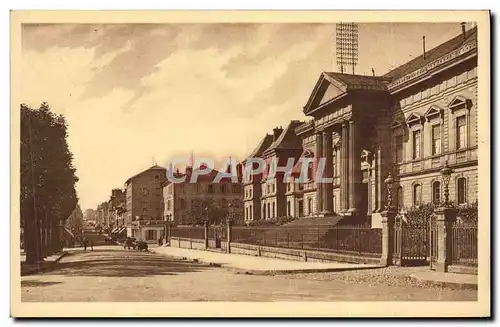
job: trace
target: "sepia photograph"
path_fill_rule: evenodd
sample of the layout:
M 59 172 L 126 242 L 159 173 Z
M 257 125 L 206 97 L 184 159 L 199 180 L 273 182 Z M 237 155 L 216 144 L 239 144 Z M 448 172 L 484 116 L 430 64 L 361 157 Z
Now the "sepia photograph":
M 490 27 L 488 11 L 424 12 L 230 12 L 12 12 L 11 17 L 11 286 L 11 316 L 16 317 L 111 317 L 242 316 L 485 317 L 490 316 L 490 121 Z

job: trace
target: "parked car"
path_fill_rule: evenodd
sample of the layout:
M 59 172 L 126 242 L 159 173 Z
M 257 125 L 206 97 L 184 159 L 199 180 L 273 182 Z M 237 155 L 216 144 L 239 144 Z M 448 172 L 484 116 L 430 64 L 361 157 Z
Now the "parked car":
M 142 241 L 138 241 L 136 244 L 136 249 L 140 251 L 148 251 L 148 244 L 146 242 Z
M 123 245 L 124 249 L 134 249 L 134 251 L 137 247 L 137 243 L 135 238 L 131 238 L 129 237 L 124 241 Z

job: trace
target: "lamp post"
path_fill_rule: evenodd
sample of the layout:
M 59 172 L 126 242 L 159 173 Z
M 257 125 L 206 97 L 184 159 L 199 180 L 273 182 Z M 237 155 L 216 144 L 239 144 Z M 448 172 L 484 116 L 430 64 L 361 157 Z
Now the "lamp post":
M 433 268 L 438 272 L 448 272 L 448 267 L 451 263 L 453 250 L 452 234 L 453 230 L 453 224 L 456 218 L 456 210 L 449 199 L 449 184 L 453 170 L 448 165 L 448 161 L 446 161 L 444 167 L 440 171 L 443 179 L 444 187 L 444 198 L 440 206 L 435 209 L 436 228 L 437 238 L 437 252 L 435 264 L 431 264 L 431 269 Z
M 209 245 L 208 239 L 209 237 L 209 233 L 208 229 L 209 223 L 209 217 L 208 212 L 209 214 L 209 208 L 207 207 L 206 206 L 204 210 L 206 214 L 205 217 L 204 224 L 205 248 L 206 249 L 208 249 Z
M 386 183 L 387 189 L 387 199 L 386 210 L 391 210 L 392 208 L 392 188 L 394 183 L 394 179 L 391 174 L 390 172 L 388 176 L 384 181 Z
M 384 266 L 388 266 L 392 264 L 393 260 L 394 244 L 394 239 L 393 235 L 394 231 L 394 224 L 396 215 L 396 211 L 392 205 L 392 188 L 394 183 L 394 179 L 390 172 L 388 176 L 384 181 L 387 187 L 387 202 L 384 210 L 381 214 L 382 232 L 382 253 L 380 261 L 380 264 Z
M 453 172 L 453 171 L 448 165 L 448 160 L 447 162 L 446 160 L 445 165 L 442 170 L 441 168 L 440 174 L 441 173 L 443 179 L 444 189 L 444 199 L 442 203 L 443 208 L 444 207 L 451 207 L 452 205 L 450 201 L 449 200 L 449 184 L 451 176 Z

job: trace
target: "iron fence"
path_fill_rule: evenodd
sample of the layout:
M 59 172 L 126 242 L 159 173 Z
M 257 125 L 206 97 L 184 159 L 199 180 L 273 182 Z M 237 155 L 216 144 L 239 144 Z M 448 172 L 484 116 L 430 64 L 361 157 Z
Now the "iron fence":
M 452 264 L 474 266 L 478 266 L 478 250 L 477 229 L 477 225 L 467 225 L 458 223 L 454 223 L 452 227 Z
M 294 227 L 233 227 L 232 231 L 231 242 L 256 245 L 277 247 L 295 249 L 303 249 L 336 252 L 351 254 L 372 256 L 379 257 L 382 251 L 381 247 L 382 243 L 382 233 L 380 229 L 375 229 L 365 226 L 320 226 Z
M 181 226 L 175 226 L 177 227 L 171 227 L 171 237 L 175 237 L 193 239 L 205 239 L 205 234 L 204 227 Z

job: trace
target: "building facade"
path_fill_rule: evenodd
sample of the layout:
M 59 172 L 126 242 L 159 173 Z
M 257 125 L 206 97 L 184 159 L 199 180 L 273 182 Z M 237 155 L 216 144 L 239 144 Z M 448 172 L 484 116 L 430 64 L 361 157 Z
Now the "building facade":
M 216 176 L 220 173 L 216 170 L 212 170 L 209 174 L 199 174 L 199 172 L 193 171 L 192 167 L 187 167 L 184 173 L 176 172 L 175 177 L 180 178 L 185 177 L 185 181 L 179 183 L 167 181 L 163 184 L 164 210 L 163 217 L 164 221 L 172 222 L 175 225 L 185 225 L 202 224 L 204 220 L 208 218 L 211 224 L 220 224 L 225 221 L 231 212 L 234 224 L 243 224 L 243 186 L 239 179 L 237 183 L 228 178 L 223 178 L 219 181 L 215 180 Z M 190 182 L 193 172 L 198 176 L 195 182 Z
M 166 179 L 166 168 L 155 165 L 146 170 L 128 179 L 125 184 L 125 192 L 126 212 L 123 214 L 125 223 L 127 227 L 127 236 L 146 241 L 155 241 L 163 235 L 163 199 L 162 186 Z
M 367 76 L 325 72 L 321 74 L 303 110 L 304 114 L 313 119 L 295 128 L 295 134 L 301 138 L 302 156 L 325 159 L 326 165 L 323 176 L 332 179 L 333 183 L 317 184 L 313 181 L 318 164 L 312 164 L 310 177 L 305 183 L 286 185 L 287 212 L 295 217 L 332 216 L 341 215 L 348 221 L 370 218 L 377 221 L 386 204 L 387 190 L 384 180 L 390 172 L 396 180 L 392 193 L 398 208 L 412 207 L 425 203 L 441 201 L 443 187 L 440 172 L 446 161 L 454 171 L 449 187 L 450 199 L 459 205 L 477 201 L 477 144 L 478 140 L 477 65 L 477 29 L 466 30 L 463 26 L 459 35 L 382 76 Z M 262 203 L 267 206 L 267 198 L 262 194 Z M 294 176 L 302 168 L 294 167 Z

